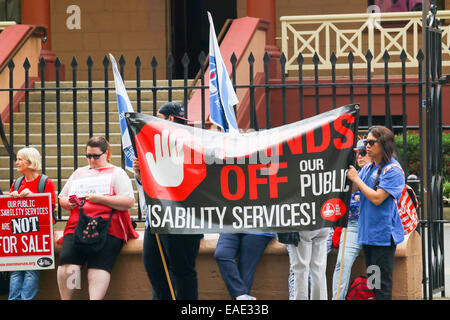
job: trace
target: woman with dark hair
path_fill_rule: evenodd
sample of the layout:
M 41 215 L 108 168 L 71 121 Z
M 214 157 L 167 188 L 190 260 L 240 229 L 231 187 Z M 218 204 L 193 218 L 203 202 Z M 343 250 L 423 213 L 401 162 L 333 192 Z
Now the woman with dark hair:
M 404 234 L 402 224 L 395 201 L 399 199 L 405 183 L 404 175 L 396 158 L 396 147 L 392 131 L 382 126 L 374 126 L 369 129 L 367 138 L 365 142 L 367 153 L 372 159 L 372 163 L 366 166 L 358 173 L 354 167 L 350 166 L 346 176 L 353 182 L 353 193 L 359 189 L 361 191 L 358 241 L 363 247 L 369 281 L 374 291 L 376 300 L 392 300 L 392 284 L 394 260 L 396 246 L 404 240 Z
M 130 179 L 124 170 L 110 163 L 111 154 L 110 145 L 104 137 L 91 137 L 86 145 L 86 157 L 89 165 L 77 169 L 67 181 L 59 196 L 59 203 L 62 208 L 70 211 L 70 216 L 65 227 L 57 273 L 57 277 L 60 294 L 62 299 L 71 299 L 76 286 L 73 281 L 73 277 L 81 274 L 81 267 L 87 262 L 88 273 L 89 297 L 93 300 L 102 299 L 107 291 L 113 266 L 124 244 L 130 238 L 137 238 L 138 235 L 133 228 L 128 210 L 134 206 L 134 193 Z M 108 230 L 106 243 L 100 252 L 92 255 L 79 251 L 74 242 L 74 232 L 80 218 L 80 204 L 69 200 L 74 195 L 80 200 L 85 215 L 92 218 L 101 217 L 105 220 L 111 219 Z

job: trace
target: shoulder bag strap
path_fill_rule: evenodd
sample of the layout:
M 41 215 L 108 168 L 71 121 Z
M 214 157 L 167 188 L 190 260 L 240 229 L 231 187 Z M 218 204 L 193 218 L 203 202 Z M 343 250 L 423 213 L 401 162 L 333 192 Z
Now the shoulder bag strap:
M 38 186 L 38 193 L 44 193 L 46 184 L 48 178 L 49 177 L 44 174 L 41 174 L 40 181 L 39 179 Z
M 20 176 L 22 177 L 17 178 L 14 183 L 14 191 L 18 191 L 19 187 L 20 189 L 20 185 L 21 185 L 24 178 L 24 176 Z

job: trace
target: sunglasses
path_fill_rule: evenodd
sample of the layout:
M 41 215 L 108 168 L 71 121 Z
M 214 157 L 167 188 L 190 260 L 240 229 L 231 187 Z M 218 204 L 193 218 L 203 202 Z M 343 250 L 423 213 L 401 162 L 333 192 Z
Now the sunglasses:
M 364 146 L 367 146 L 369 144 L 371 146 L 375 146 L 373 145 L 379 141 L 377 140 L 365 140 L 364 142 Z
M 87 159 L 92 159 L 92 158 L 96 160 L 97 160 L 107 151 L 102 152 L 104 153 L 98 154 L 87 154 L 85 155 Z
M 363 157 L 365 157 L 367 155 L 367 151 L 366 150 L 363 150 L 359 151 L 357 155 Z

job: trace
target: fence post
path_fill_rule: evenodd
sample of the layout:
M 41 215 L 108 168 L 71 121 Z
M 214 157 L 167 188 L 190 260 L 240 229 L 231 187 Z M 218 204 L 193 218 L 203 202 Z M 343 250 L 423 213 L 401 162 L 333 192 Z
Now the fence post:
M 104 72 L 104 83 L 105 89 L 104 87 L 105 108 L 105 137 L 108 142 L 109 140 L 109 86 L 108 71 L 110 62 L 106 54 L 103 60 Z
M 12 59 L 8 62 L 9 74 L 9 127 L 10 149 L 10 155 L 14 154 L 14 112 L 13 108 L 14 86 L 13 82 L 14 80 L 13 72 L 14 72 L 15 65 Z M 15 160 L 11 155 L 9 160 L 10 168 L 10 186 L 13 182 L 14 170 L 14 164 Z
M 71 63 L 72 71 L 72 81 L 73 89 L 72 87 L 73 103 L 73 140 L 74 160 L 74 170 L 78 168 L 78 140 L 77 117 L 77 70 L 78 64 L 77 60 L 74 56 Z
M 57 57 L 54 63 L 55 68 L 56 86 L 55 84 L 56 96 L 56 111 L 57 141 L 56 146 L 57 144 L 57 179 L 58 179 L 57 183 L 58 193 L 61 191 L 62 187 L 61 160 L 61 123 L 60 100 L 60 74 L 61 62 L 59 58 Z M 58 220 L 62 219 L 62 208 L 58 204 L 58 210 L 57 217 L 58 215 Z
M 41 147 L 42 169 L 42 173 L 45 174 L 46 170 L 46 162 L 45 141 L 45 113 L 46 115 L 45 108 L 46 97 L 45 90 L 45 73 L 46 63 L 45 58 L 41 57 L 39 64 L 41 72 Z

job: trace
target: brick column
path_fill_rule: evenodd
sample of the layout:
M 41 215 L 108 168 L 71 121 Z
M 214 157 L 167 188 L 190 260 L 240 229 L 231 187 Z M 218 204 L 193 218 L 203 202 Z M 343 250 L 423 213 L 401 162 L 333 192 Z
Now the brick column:
M 275 0 L 247 0 L 247 16 L 259 18 L 270 23 L 266 34 L 266 45 L 265 49 L 268 53 L 271 58 L 269 65 L 269 78 L 281 78 L 281 69 L 279 61 L 281 54 L 280 49 L 276 45 L 275 38 L 276 30 L 275 32 L 276 22 L 276 9 Z
M 47 40 L 43 44 L 40 57 L 43 57 L 46 62 L 45 73 L 45 80 L 51 81 L 55 80 L 55 70 L 54 63 L 56 59 L 56 55 L 52 52 L 51 47 L 51 29 L 50 6 L 50 0 L 22 0 L 21 7 L 22 20 L 22 24 L 41 26 L 47 28 Z M 63 70 L 62 71 L 62 75 L 61 80 L 64 79 Z

